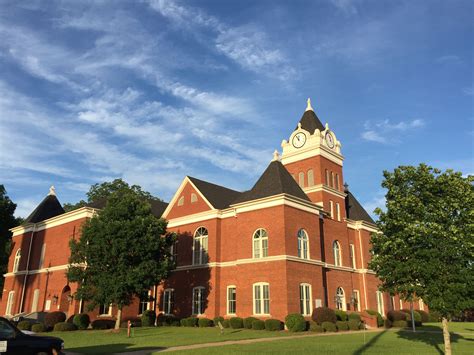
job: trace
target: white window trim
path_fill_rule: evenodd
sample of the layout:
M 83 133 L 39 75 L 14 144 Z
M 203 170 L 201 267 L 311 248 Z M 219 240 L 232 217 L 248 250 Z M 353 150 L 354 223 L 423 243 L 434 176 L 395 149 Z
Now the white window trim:
M 168 297 L 169 303 L 169 310 L 172 311 L 171 307 L 172 305 L 171 298 L 172 298 L 174 293 L 174 289 L 172 288 L 168 288 L 163 291 L 163 313 L 166 315 L 170 315 L 173 313 L 167 313 L 166 311 L 168 307 L 166 306 L 165 299 L 166 301 L 165 293 L 170 293 L 170 296 Z
M 40 289 L 35 289 L 33 293 L 32 303 L 31 308 L 31 312 L 37 312 L 38 310 L 39 301 L 40 293 Z
M 356 264 L 355 251 L 355 247 L 353 243 L 349 244 L 350 249 L 351 265 L 353 269 L 356 269 Z
M 201 286 L 197 286 L 192 289 L 192 315 L 205 315 L 205 310 L 203 309 L 203 313 L 197 313 L 195 309 L 195 299 L 194 301 L 195 290 L 199 289 L 201 290 L 200 295 L 200 308 L 203 308 L 203 304 L 204 301 L 203 296 L 205 291 L 205 287 Z
M 179 206 L 183 206 L 184 204 L 184 196 L 181 196 L 178 200 L 177 205 Z
M 314 186 L 314 174 L 313 169 L 309 169 L 307 173 L 308 179 L 307 183 L 308 187 Z
M 112 304 L 111 302 L 108 309 L 108 313 L 103 313 L 99 314 L 99 317 L 107 317 L 112 316 Z M 99 312 L 100 310 L 100 305 L 99 307 Z M 104 305 L 105 307 L 105 304 Z
M 404 309 L 403 308 L 403 300 L 400 298 L 399 300 L 400 310 Z
M 208 250 L 209 232 L 207 228 L 203 226 L 199 226 L 195 231 L 193 236 L 192 247 L 192 265 L 202 265 L 206 264 L 209 260 L 208 259 L 208 254 L 207 256 Z M 195 259 L 195 245 L 196 239 L 197 237 L 200 241 L 199 245 L 200 249 L 200 253 L 199 257 L 200 259 L 198 264 L 196 260 Z M 196 237 L 197 232 L 202 228 L 206 230 L 207 234 Z M 205 249 L 203 246 L 203 242 L 202 244 L 203 239 L 207 239 L 206 242 L 207 246 Z M 206 256 L 206 262 L 203 262 L 203 256 Z
M 191 193 L 191 199 L 190 197 L 191 203 L 196 203 L 198 200 L 197 194 L 193 193 Z
M 302 189 L 303 188 L 305 187 L 305 173 L 303 172 L 299 172 L 298 177 L 298 183 Z
M 330 202 L 330 216 L 333 220 L 334 218 L 334 203 L 331 199 L 329 202 Z
M 376 291 L 377 305 L 377 311 L 383 316 L 385 316 L 384 304 L 383 293 L 380 291 Z
M 253 308 L 253 315 L 260 316 L 270 316 L 270 313 L 264 313 L 264 308 L 265 300 L 263 296 L 263 286 L 268 286 L 268 293 L 269 311 L 270 309 L 270 304 L 271 300 L 270 291 L 270 284 L 267 282 L 259 282 L 253 284 L 252 287 L 253 296 L 252 300 Z M 261 295 L 260 304 L 260 308 L 262 311 L 262 313 L 256 313 L 256 309 L 255 305 L 256 301 L 255 296 L 255 286 L 259 286 L 261 289 L 260 288 Z
M 342 258 L 341 243 L 340 245 L 339 241 L 335 240 L 333 243 L 333 247 L 334 265 L 337 266 L 342 266 Z M 337 245 L 337 256 L 336 254 L 336 250 L 335 246 Z
M 310 260 L 309 238 L 308 234 L 305 229 L 301 228 L 302 229 L 299 229 L 297 233 L 298 245 L 298 257 L 300 257 L 301 259 Z M 306 258 L 303 254 L 303 248 L 300 248 L 300 246 L 302 247 L 303 246 L 303 242 L 305 242 L 306 246 L 306 254 L 307 252 Z M 304 241 L 300 236 L 300 231 L 303 231 L 305 237 Z
M 268 248 L 269 244 L 268 242 L 269 238 L 268 237 L 268 233 L 265 228 L 257 228 L 252 235 L 252 258 L 254 259 L 258 259 L 268 257 Z M 262 230 L 265 232 L 265 237 L 260 236 L 257 240 L 258 240 L 259 250 L 259 255 L 257 258 L 255 255 L 255 242 L 256 238 L 255 237 L 258 231 L 259 231 Z M 267 240 L 267 255 L 263 256 L 263 239 Z
M 307 301 L 308 303 L 309 301 L 309 305 L 308 309 L 304 309 L 303 311 L 300 309 L 301 314 L 304 316 L 310 316 L 312 313 L 312 288 L 311 284 L 307 283 L 302 283 L 299 285 L 300 297 L 300 306 L 301 304 L 301 287 L 309 287 L 309 300 L 307 300 L 304 298 L 303 297 L 304 305 L 305 305 L 304 308 L 306 308 Z
M 336 203 L 336 212 L 337 220 L 340 221 L 341 221 L 341 214 L 340 205 L 337 201 Z
M 139 299 L 140 303 L 140 310 L 142 309 L 141 305 L 144 303 L 146 303 L 146 310 L 150 310 L 150 301 L 151 291 L 148 291 L 148 301 L 145 302 L 144 300 L 142 303 L 141 299 Z M 143 313 L 144 312 L 140 313 L 139 312 L 138 316 L 142 315 Z
M 343 311 L 347 311 L 346 296 L 345 291 L 340 285 L 336 290 L 336 295 L 337 297 L 338 293 L 339 288 L 342 292 L 342 309 Z M 337 302 L 334 304 L 336 305 L 336 309 L 340 309 L 338 308 L 337 307 Z
M 233 313 L 229 313 L 229 290 L 230 288 L 234 288 L 235 290 L 235 294 L 237 299 L 237 287 L 234 285 L 228 285 L 226 289 L 226 315 L 231 315 L 235 316 L 237 313 L 238 312 Z M 237 308 L 236 305 L 236 299 L 235 302 L 235 308 Z
M 19 271 L 19 268 L 21 260 L 21 248 L 20 248 L 16 251 L 15 255 L 13 267 L 13 273 L 15 273 Z
M 5 315 L 9 316 L 13 315 L 12 313 L 13 305 L 14 307 L 15 295 L 15 290 L 14 292 L 13 290 L 8 293 L 7 303 L 5 313 Z
M 357 309 L 355 309 L 359 312 L 361 311 L 360 298 L 360 294 L 359 290 L 353 290 L 353 291 L 356 296 L 355 296 L 357 300 Z
M 424 303 L 422 299 L 419 299 L 419 310 L 425 311 L 424 310 Z

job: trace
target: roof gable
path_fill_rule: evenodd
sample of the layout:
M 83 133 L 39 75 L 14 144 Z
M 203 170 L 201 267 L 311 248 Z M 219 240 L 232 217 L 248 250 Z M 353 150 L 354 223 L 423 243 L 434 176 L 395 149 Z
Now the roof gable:
M 54 194 L 48 194 L 29 216 L 25 219 L 24 224 L 31 223 L 37 223 L 42 221 L 59 215 L 65 213 L 63 208 L 57 198 Z
M 222 186 L 211 183 L 192 177 L 188 177 L 189 179 L 194 185 L 206 198 L 211 204 L 214 208 L 219 209 L 223 209 L 228 208 L 231 203 L 243 193 Z
M 345 201 L 347 218 L 352 220 L 357 221 L 361 220 L 375 225 L 375 222 L 350 191 L 346 191 L 347 195 Z

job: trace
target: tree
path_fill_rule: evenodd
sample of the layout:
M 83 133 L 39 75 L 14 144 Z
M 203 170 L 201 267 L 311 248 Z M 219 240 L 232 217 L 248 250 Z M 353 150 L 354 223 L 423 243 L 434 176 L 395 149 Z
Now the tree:
M 376 272 L 382 283 L 382 289 L 393 293 L 397 293 L 407 300 L 422 298 L 432 311 L 441 313 L 446 355 L 451 353 L 450 339 L 448 329 L 448 320 L 462 311 L 474 306 L 474 201 L 473 176 L 463 177 L 461 173 L 450 170 L 443 172 L 421 163 L 418 167 L 408 166 L 400 166 L 392 172 L 384 171 L 384 180 L 381 186 L 387 189 L 386 198 L 386 212 L 378 208 L 374 212 L 380 217 L 377 223 L 380 233 L 372 235 L 371 239 L 373 256 L 369 267 Z
M 14 213 L 17 206 L 7 195 L 4 185 L 0 185 L 0 271 L 2 275 L 7 271 L 8 261 L 11 249 L 11 232 L 8 230 L 22 223 L 22 218 L 15 218 Z M 4 281 L 3 277 L 0 277 L 0 295 L 2 294 Z
M 151 206 L 140 191 L 132 187 L 124 186 L 110 194 L 105 207 L 101 210 L 83 226 L 80 239 L 70 241 L 71 255 L 69 261 L 71 266 L 67 272 L 68 280 L 79 283 L 76 298 L 89 301 L 89 310 L 100 304 L 114 304 L 118 307 L 116 326 L 117 330 L 120 325 L 122 307 L 131 304 L 133 296 L 144 296 L 151 287 L 158 284 L 165 278 L 174 266 L 170 249 L 175 239 L 175 235 L 167 232 L 167 222 L 154 216 L 151 212 Z
M 133 191 L 138 195 L 148 200 L 161 200 L 158 198 L 153 196 L 148 192 L 142 190 L 140 186 L 136 185 L 129 186 L 124 180 L 120 179 L 116 179 L 111 182 L 97 183 L 91 186 L 87 194 L 87 201 L 81 200 L 75 204 L 69 203 L 65 203 L 63 206 L 64 210 L 67 212 L 86 206 L 86 205 L 100 200 L 107 199 L 109 195 L 114 192 L 119 191 L 123 189 L 129 189 Z

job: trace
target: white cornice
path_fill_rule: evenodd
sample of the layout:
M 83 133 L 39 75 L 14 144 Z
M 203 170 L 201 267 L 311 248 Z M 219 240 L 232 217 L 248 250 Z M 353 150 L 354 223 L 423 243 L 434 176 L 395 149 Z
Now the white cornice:
M 23 270 L 16 272 L 10 272 L 3 275 L 5 277 L 9 277 L 16 276 L 37 274 L 53 272 L 57 271 L 66 270 L 72 265 L 70 264 L 62 264 L 64 265 L 60 265 L 51 267 L 32 270 Z M 75 265 L 80 266 L 82 265 L 80 264 L 73 264 Z
M 378 233 L 380 232 L 375 225 L 372 224 L 362 220 L 356 221 L 349 219 L 347 219 L 347 227 L 356 230 L 365 230 L 371 232 Z
M 323 191 L 338 197 L 345 199 L 346 195 L 346 193 L 340 191 L 323 184 L 320 184 L 309 187 L 306 187 L 302 190 L 307 194 L 309 193 Z

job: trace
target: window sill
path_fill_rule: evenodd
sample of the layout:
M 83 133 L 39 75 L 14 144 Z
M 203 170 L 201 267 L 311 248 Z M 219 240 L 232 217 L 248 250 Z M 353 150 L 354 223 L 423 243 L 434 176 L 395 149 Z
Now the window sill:
M 270 319 L 271 315 L 271 314 L 253 314 L 253 316 L 258 317 L 269 317 Z

